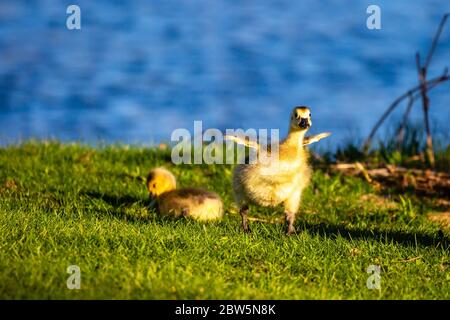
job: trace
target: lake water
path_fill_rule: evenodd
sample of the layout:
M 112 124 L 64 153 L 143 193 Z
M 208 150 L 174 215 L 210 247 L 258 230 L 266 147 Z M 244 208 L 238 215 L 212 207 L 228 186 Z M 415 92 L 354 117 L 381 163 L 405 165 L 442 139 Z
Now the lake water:
M 203 128 L 279 128 L 282 135 L 286 133 L 289 113 L 294 105 L 308 105 L 312 107 L 313 132 L 331 131 L 335 134 L 327 140 L 329 144 L 365 137 L 372 126 L 393 99 L 418 83 L 414 55 L 418 49 L 424 57 L 443 13 L 450 12 L 450 1 L 269 1 L 233 1 L 229 0 L 157 1 L 75 1 L 81 8 L 81 30 L 67 30 L 66 25 L 66 3 L 62 1 L 33 1 L 1 0 L 0 5 L 0 140 L 2 144 L 33 138 L 57 138 L 64 141 L 81 141 L 92 143 L 99 141 L 147 144 L 170 140 L 171 132 L 178 127 L 193 130 L 193 120 L 203 120 Z M 450 81 L 431 92 L 431 116 L 434 130 L 448 133 L 450 118 Z M 450 65 L 450 22 L 444 31 L 429 72 L 430 77 L 440 74 L 446 65 Z M 381 6 L 382 30 L 369 30 L 366 26 L 366 8 L 370 3 Z M 420 106 L 418 102 L 413 110 L 416 119 L 421 119 Z

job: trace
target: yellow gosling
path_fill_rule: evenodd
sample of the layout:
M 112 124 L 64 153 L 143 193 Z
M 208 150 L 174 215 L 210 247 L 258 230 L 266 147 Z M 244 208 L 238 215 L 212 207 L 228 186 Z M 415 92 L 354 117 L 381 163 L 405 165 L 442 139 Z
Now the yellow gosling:
M 160 214 L 176 217 L 184 216 L 199 221 L 204 221 L 217 220 L 223 218 L 223 204 L 219 196 L 215 193 L 201 189 L 190 188 L 176 189 L 176 180 L 173 174 L 164 168 L 156 168 L 151 171 L 147 178 L 147 188 L 151 199 L 156 199 L 157 209 Z
M 290 234 L 295 233 L 294 224 L 295 216 L 299 210 L 301 197 L 304 189 L 308 186 L 311 175 L 311 168 L 308 161 L 309 155 L 304 145 L 316 142 L 325 137 L 329 136 L 328 132 L 305 139 L 305 134 L 312 124 L 311 113 L 308 107 L 302 106 L 293 108 L 290 118 L 289 133 L 285 139 L 280 142 L 278 160 L 272 159 L 270 163 L 240 164 L 236 166 L 233 175 L 233 188 L 236 202 L 239 207 L 242 220 L 242 225 L 245 232 L 250 232 L 247 215 L 249 208 L 249 203 L 265 207 L 274 207 L 280 205 L 284 205 L 287 229 L 285 233 Z

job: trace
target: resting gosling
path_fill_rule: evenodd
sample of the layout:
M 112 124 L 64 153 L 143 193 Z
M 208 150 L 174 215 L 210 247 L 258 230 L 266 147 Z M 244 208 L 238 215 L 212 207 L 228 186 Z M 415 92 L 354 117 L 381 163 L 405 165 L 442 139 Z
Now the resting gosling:
M 272 207 L 283 204 L 285 210 L 286 232 L 289 235 L 295 232 L 294 225 L 295 216 L 299 209 L 302 192 L 309 183 L 311 174 L 311 170 L 308 160 L 308 152 L 303 146 L 317 141 L 330 135 L 330 133 L 324 133 L 314 136 L 305 138 L 305 134 L 312 124 L 310 108 L 303 106 L 293 108 L 290 119 L 289 134 L 279 145 L 279 155 L 278 160 L 272 160 L 268 163 L 242 164 L 237 165 L 233 173 L 233 186 L 235 197 L 242 219 L 242 225 L 245 232 L 250 232 L 247 217 L 250 203 L 266 207 Z M 260 146 L 249 146 L 258 149 Z
M 221 219 L 223 215 L 223 204 L 219 196 L 215 193 L 206 190 L 190 188 L 176 189 L 176 180 L 173 174 L 164 168 L 156 168 L 151 171 L 147 178 L 147 188 L 151 199 L 156 201 L 158 213 L 176 217 L 184 216 L 199 221 L 208 221 Z

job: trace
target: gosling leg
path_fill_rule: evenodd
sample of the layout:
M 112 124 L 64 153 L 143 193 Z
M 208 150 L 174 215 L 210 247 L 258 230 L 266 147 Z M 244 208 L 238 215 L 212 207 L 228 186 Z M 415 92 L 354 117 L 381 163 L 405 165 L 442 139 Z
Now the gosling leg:
M 189 216 L 189 210 L 187 208 L 183 208 L 181 212 L 182 216 L 186 218 L 187 217 Z
M 248 212 L 249 208 L 247 204 L 241 206 L 240 210 L 240 214 L 242 218 L 242 226 L 245 233 L 249 233 L 251 232 L 250 228 L 248 224 Z
M 295 233 L 294 223 L 295 219 L 295 212 L 286 211 L 285 215 L 286 225 L 286 235 L 291 235 L 294 233 Z
M 285 204 L 285 208 L 286 230 L 286 234 L 289 235 L 295 233 L 294 223 L 296 214 L 299 211 L 300 201 L 302 193 L 302 189 L 301 189 L 296 192 L 292 194 L 291 195 L 286 201 Z

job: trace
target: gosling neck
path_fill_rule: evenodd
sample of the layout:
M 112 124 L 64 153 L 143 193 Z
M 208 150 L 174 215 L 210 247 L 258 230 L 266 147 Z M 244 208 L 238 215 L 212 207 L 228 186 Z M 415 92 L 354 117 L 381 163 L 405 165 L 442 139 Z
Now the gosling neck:
M 299 149 L 303 147 L 303 142 L 306 132 L 306 130 L 290 130 L 287 137 L 286 138 L 284 144 L 285 144 L 291 147 L 295 147 Z

